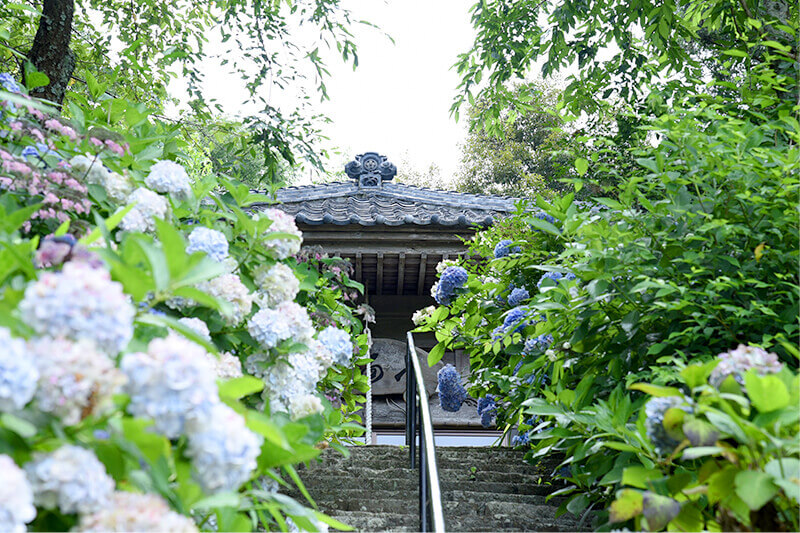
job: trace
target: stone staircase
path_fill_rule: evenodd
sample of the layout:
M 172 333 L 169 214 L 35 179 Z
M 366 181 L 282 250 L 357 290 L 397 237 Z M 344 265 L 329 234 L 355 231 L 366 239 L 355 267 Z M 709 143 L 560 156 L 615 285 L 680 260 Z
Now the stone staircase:
M 556 518 L 555 513 L 562 500 L 557 497 L 545 502 L 547 496 L 561 486 L 549 483 L 548 478 L 556 464 L 529 465 L 523 462 L 523 452 L 507 448 L 469 447 L 436 447 L 442 493 L 446 530 L 451 532 L 496 531 L 568 531 L 589 530 L 589 523 L 580 524 L 579 519 L 568 513 Z M 322 512 L 354 527 L 356 531 L 419 531 L 418 470 L 408 469 L 408 448 L 393 446 L 366 446 L 349 448 L 353 453 L 346 459 L 336 451 L 326 449 L 320 462 L 314 461 L 298 473 Z M 290 495 L 302 501 L 302 497 L 296 489 Z

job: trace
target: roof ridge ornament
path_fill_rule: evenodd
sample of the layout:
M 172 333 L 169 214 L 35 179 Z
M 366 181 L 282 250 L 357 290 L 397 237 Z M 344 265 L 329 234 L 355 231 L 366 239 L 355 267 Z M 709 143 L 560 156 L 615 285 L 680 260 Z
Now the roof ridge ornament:
M 376 152 L 366 152 L 362 154 L 356 155 L 354 160 L 345 165 L 345 172 L 349 178 L 356 180 L 360 188 L 380 188 L 383 181 L 390 181 L 397 175 L 397 169 L 395 165 L 388 161 L 388 157 L 380 155 Z

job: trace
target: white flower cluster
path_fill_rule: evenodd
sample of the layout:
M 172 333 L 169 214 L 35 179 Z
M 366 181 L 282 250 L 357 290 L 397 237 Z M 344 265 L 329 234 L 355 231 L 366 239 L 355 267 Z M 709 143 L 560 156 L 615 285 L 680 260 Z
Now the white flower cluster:
M 222 353 L 217 357 L 210 353 L 206 352 L 206 356 L 211 362 L 214 368 L 217 378 L 224 379 L 230 379 L 243 376 L 240 359 L 228 352 Z M 192 329 L 202 337 L 211 342 L 209 329 L 205 322 L 198 318 L 190 317 L 185 317 L 178 320 L 183 324 Z
M 152 166 L 148 175 L 145 179 L 145 184 L 151 189 L 158 192 L 174 194 L 178 199 L 188 199 L 191 195 L 191 184 L 188 175 L 185 170 L 181 165 L 168 160 L 158 162 Z
M 257 466 L 256 460 L 259 454 L 262 441 L 261 437 L 246 429 L 244 418 L 226 405 L 219 403 L 212 408 L 207 419 L 193 421 L 188 428 L 190 436 L 186 454 L 192 459 L 196 480 L 206 492 L 233 491 L 250 478 L 251 473 Z
M 213 296 L 231 304 L 232 310 L 222 316 L 229 325 L 239 325 L 252 310 L 253 296 L 245 285 L 241 281 L 238 275 L 229 273 L 198 284 L 197 288 Z
M 39 409 L 57 416 L 67 425 L 78 424 L 85 416 L 101 414 L 112 404 L 112 396 L 117 393 L 125 381 L 125 377 L 114 365 L 113 361 L 103 353 L 98 352 L 94 343 L 86 339 L 75 342 L 64 339 L 41 338 L 32 340 L 29 344 L 29 357 L 35 362 L 40 376 L 35 398 Z
M 710 375 L 709 381 L 713 386 L 718 387 L 723 383 L 728 376 L 732 375 L 740 385 L 744 387 L 744 376 L 747 371 L 754 370 L 761 376 L 780 372 L 783 366 L 775 353 L 767 352 L 761 347 L 740 345 L 735 349 L 718 354 L 719 362 Z
M 199 531 L 192 520 L 171 510 L 163 499 L 153 494 L 143 494 L 117 491 L 113 495 L 109 507 L 90 514 L 83 515 L 77 527 L 77 531 L 86 532 L 159 532 L 192 533 Z
M 25 342 L 21 339 L 13 338 L 7 328 L 0 328 L 0 412 L 12 411 L 22 409 L 35 395 L 39 373 L 34 362 L 27 356 Z M 2 517 L 0 517 L 0 525 L 2 525 Z
M 206 323 L 202 320 L 198 318 L 194 317 L 183 317 L 177 321 L 191 329 L 202 337 L 206 340 L 211 341 L 210 332 L 208 327 Z
M 260 265 L 253 273 L 255 283 L 259 289 L 256 296 L 256 303 L 262 308 L 273 308 L 285 301 L 293 301 L 299 291 L 299 281 L 291 268 L 282 263 L 276 263 L 272 265 Z
M 289 401 L 289 411 L 293 420 L 297 420 L 310 415 L 322 413 L 324 409 L 321 400 L 315 394 L 306 394 L 304 395 L 291 397 Z
M 204 227 L 197 227 L 189 234 L 188 239 L 189 243 L 185 250 L 187 254 L 201 251 L 206 253 L 214 261 L 221 262 L 228 258 L 229 254 L 229 244 L 225 234 L 219 231 Z
M 437 264 L 436 269 L 437 275 L 441 275 L 447 267 L 454 266 L 458 266 L 458 261 L 454 260 L 442 260 Z
M 72 169 L 80 173 L 86 173 L 86 183 L 100 185 L 105 189 L 109 198 L 119 203 L 124 203 L 132 191 L 133 186 L 130 180 L 126 177 L 110 170 L 103 165 L 99 157 L 89 157 L 82 155 L 77 155 L 70 160 L 70 164 Z
M 33 504 L 34 499 L 32 489 L 22 469 L 21 470 L 8 455 L 0 455 L 0 471 L 2 475 L 2 483 L 0 483 L 0 531 L 15 533 L 27 531 L 25 524 L 33 520 L 36 515 L 36 510 Z
M 412 320 L 413 324 L 418 326 L 424 323 L 432 316 L 434 311 L 436 310 L 436 306 L 428 306 L 428 307 L 418 310 L 412 315 Z
M 265 238 L 263 244 L 268 248 L 274 250 L 276 259 L 285 259 L 299 252 L 302 241 L 302 232 L 298 229 L 292 216 L 278 209 L 264 209 L 263 214 L 273 222 L 265 233 Z M 297 236 L 299 238 L 267 238 L 271 233 L 285 233 Z
M 120 367 L 129 379 L 126 389 L 132 398 L 128 408 L 132 415 L 154 419 L 156 430 L 169 438 L 176 438 L 183 433 L 187 418 L 191 416 L 206 416 L 218 400 L 214 369 L 204 348 L 180 336 L 171 334 L 164 338 L 158 338 L 151 341 L 146 352 L 126 354 L 122 359 Z
M 333 362 L 333 354 L 318 341 L 313 339 L 307 341 L 308 349 L 303 352 L 290 353 L 286 361 L 281 361 L 273 366 L 269 367 L 268 372 L 264 372 L 263 367 L 254 367 L 255 360 L 252 355 L 247 362 L 248 370 L 255 370 L 254 374 L 262 376 L 266 385 L 262 396 L 269 399 L 272 412 L 289 411 L 294 418 L 302 416 L 302 412 L 308 409 L 308 399 L 302 399 L 313 394 L 317 383 L 324 375 Z M 302 410 L 298 413 L 293 411 L 293 407 Z
M 311 321 L 305 308 L 292 301 L 287 301 L 278 305 L 276 309 L 262 309 L 254 315 L 248 322 L 248 330 L 253 338 L 265 349 L 273 348 L 283 341 L 291 338 L 297 342 L 303 343 L 310 339 L 314 333 Z
M 329 325 L 328 327 L 319 332 L 317 339 L 333 356 L 333 363 L 339 365 L 344 365 L 348 363 L 353 354 L 353 345 L 349 334 L 342 330 Z
M 61 272 L 44 272 L 37 282 L 29 284 L 19 307 L 21 318 L 39 334 L 78 340 L 85 339 L 94 341 L 101 350 L 111 355 L 118 353 L 126 347 L 133 335 L 134 308 L 123 291 L 121 284 L 111 281 L 108 271 L 93 268 L 86 263 L 67 262 Z
M 123 218 L 120 224 L 120 228 L 125 231 L 134 232 L 152 232 L 156 230 L 155 218 L 166 219 L 169 212 L 169 204 L 166 198 L 148 189 L 140 187 L 128 196 L 127 203 L 135 205 Z
M 90 513 L 108 506 L 114 487 L 114 482 L 107 474 L 104 466 L 90 450 L 75 445 L 64 445 L 52 452 L 35 454 L 33 459 L 23 466 L 34 494 L 34 500 L 37 505 L 49 509 L 57 508 L 63 513 Z

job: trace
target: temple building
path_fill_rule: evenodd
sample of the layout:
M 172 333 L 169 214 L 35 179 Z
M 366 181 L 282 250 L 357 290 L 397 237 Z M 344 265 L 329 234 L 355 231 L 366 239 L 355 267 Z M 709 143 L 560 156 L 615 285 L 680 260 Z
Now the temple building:
M 376 323 L 372 326 L 373 346 L 372 350 L 373 426 L 377 435 L 401 435 L 405 423 L 403 396 L 405 389 L 405 333 L 414 328 L 411 317 L 416 310 L 436 304 L 429 291 L 437 279 L 436 267 L 439 262 L 466 254 L 464 240 L 472 237 L 476 231 L 515 211 L 515 200 L 507 197 L 487 196 L 428 189 L 392 182 L 398 170 L 384 157 L 372 151 L 358 156 L 344 168 L 350 181 L 284 188 L 277 191 L 278 208 L 294 216 L 304 236 L 304 246 L 320 248 L 330 255 L 349 259 L 354 266 L 354 278 L 365 286 L 365 301 L 376 310 Z M 443 412 L 432 397 L 431 409 L 438 436 L 449 431 L 460 434 L 482 428 L 473 405 L 466 405 L 457 413 Z M 431 369 L 426 378 L 427 392 L 433 396 L 436 386 L 436 373 L 441 365 L 452 362 L 465 376 L 468 372 L 468 360 L 459 353 L 447 353 L 440 364 Z M 414 334 L 422 361 L 436 342 L 432 334 Z

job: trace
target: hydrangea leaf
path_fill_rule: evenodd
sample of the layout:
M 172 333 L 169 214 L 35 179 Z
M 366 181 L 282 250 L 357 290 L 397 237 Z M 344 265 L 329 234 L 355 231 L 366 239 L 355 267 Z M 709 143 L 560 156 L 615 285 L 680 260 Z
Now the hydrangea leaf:
M 264 389 L 264 384 L 263 380 L 250 376 L 244 376 L 227 380 L 218 384 L 219 392 L 220 397 L 225 397 L 235 399 L 239 399 L 246 396 L 260 392 Z
M 762 471 L 744 470 L 736 474 L 734 482 L 736 495 L 740 497 L 747 505 L 753 511 L 760 509 L 776 495 L 778 491 L 778 487 L 772 480 L 772 476 Z
M 648 491 L 643 494 L 643 513 L 649 529 L 653 531 L 661 530 L 680 513 L 681 507 L 680 503 L 671 498 L 653 493 Z
M 684 433 L 689 440 L 692 446 L 711 446 L 718 440 L 720 433 L 709 423 L 694 417 L 689 417 L 689 420 L 684 423 L 682 427 Z
M 642 513 L 643 507 L 643 496 L 641 492 L 629 489 L 624 489 L 617 494 L 617 498 L 612 503 L 609 510 L 609 522 L 614 523 L 626 521 Z
M 764 469 L 767 473 L 773 476 L 773 481 L 781 487 L 788 497 L 792 498 L 796 501 L 800 501 L 800 460 L 793 458 L 783 458 L 779 459 L 774 459 L 767 464 Z
M 689 365 L 680 372 L 681 377 L 683 378 L 687 386 L 693 389 L 706 383 L 715 366 L 720 362 L 716 359 L 706 364 L 701 364 Z
M 782 380 L 773 375 L 759 376 L 755 371 L 751 370 L 746 373 L 744 378 L 747 394 L 755 407 L 761 412 L 769 412 L 781 409 L 789 404 L 790 398 L 789 392 Z
M 679 388 L 672 387 L 660 386 L 647 383 L 636 383 L 629 385 L 628 389 L 640 391 L 655 397 L 683 396 Z
M 663 477 L 660 471 L 652 469 L 648 469 L 642 466 L 632 466 L 624 469 L 622 476 L 622 484 L 644 489 L 651 487 L 651 481 L 659 479 Z
M 684 420 L 687 414 L 683 409 L 674 407 L 668 409 L 664 414 L 663 425 L 668 435 L 674 439 L 680 441 L 684 439 L 684 432 L 682 428 Z

